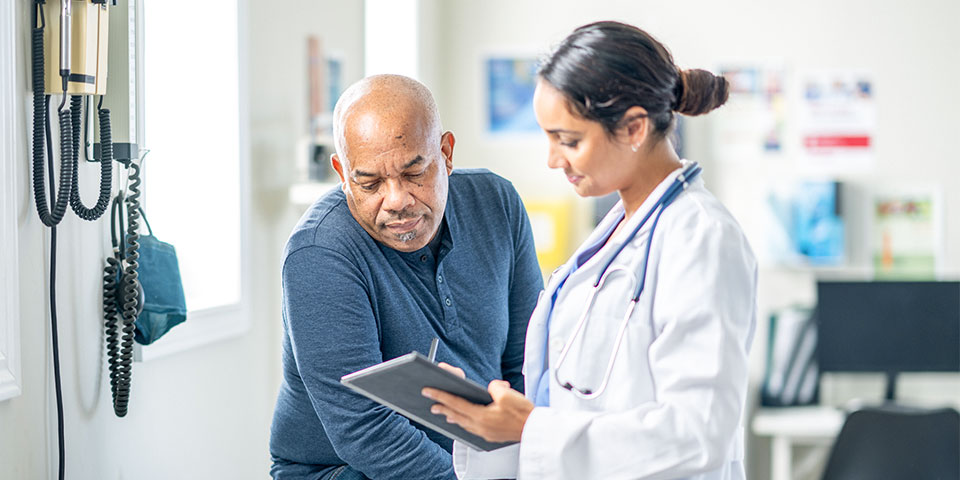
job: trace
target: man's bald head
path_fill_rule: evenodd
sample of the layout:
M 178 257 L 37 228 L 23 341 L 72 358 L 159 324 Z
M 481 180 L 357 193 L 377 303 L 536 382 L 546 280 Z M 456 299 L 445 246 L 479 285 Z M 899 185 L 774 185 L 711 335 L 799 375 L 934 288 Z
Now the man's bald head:
M 424 85 L 410 78 L 394 75 L 379 75 L 366 78 L 348 88 L 340 98 L 334 110 L 334 136 L 336 151 L 331 157 L 331 165 L 338 173 L 347 204 L 356 221 L 376 240 L 394 249 L 407 252 L 423 248 L 436 236 L 442 221 L 447 199 L 448 177 L 451 173 L 455 139 L 452 133 L 442 131 L 436 104 L 430 92 Z
M 414 141 L 425 140 L 438 142 L 443 132 L 436 103 L 430 90 L 421 83 L 411 78 L 399 75 L 384 74 L 367 77 L 353 84 L 340 96 L 333 113 L 333 132 L 336 151 L 342 161 L 349 161 L 350 146 L 356 142 L 366 142 L 371 136 L 391 132 L 411 131 L 425 135 L 424 139 L 409 139 Z

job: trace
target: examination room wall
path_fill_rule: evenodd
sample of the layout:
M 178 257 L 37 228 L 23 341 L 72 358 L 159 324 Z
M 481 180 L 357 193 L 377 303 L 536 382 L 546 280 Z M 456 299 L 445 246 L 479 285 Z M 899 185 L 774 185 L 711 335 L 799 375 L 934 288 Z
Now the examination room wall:
M 82 222 L 70 211 L 58 230 L 58 318 L 65 421 L 67 478 L 90 480 L 267 478 L 270 463 L 268 447 L 269 425 L 279 382 L 279 263 L 281 244 L 296 217 L 287 203 L 285 181 L 306 109 L 302 100 L 306 80 L 300 69 L 306 50 L 304 35 L 323 31 L 336 34 L 332 44 L 348 55 L 362 57 L 362 2 L 287 1 L 282 9 L 272 2 L 240 1 L 240 43 L 251 48 L 241 52 L 241 73 L 248 82 L 242 102 L 249 104 L 250 186 L 250 281 L 244 294 L 249 296 L 249 328 L 241 334 L 133 365 L 130 411 L 124 419 L 114 416 L 103 349 L 100 285 L 103 259 L 109 247 L 108 221 Z M 17 39 L 16 91 L 23 113 L 16 118 L 17 227 L 19 232 L 19 258 L 21 395 L 0 402 L 0 480 L 57 478 L 57 436 L 47 297 L 47 244 L 49 232 L 38 220 L 28 177 L 29 95 L 28 2 L 16 1 Z M 86 166 L 80 173 L 86 202 L 96 189 L 94 169 Z M 361 63 L 347 75 L 360 76 Z
M 854 195 L 867 193 L 872 187 L 934 187 L 942 193 L 944 249 L 941 266 L 945 278 L 960 278 L 960 168 L 954 131 L 960 131 L 960 90 L 956 86 L 960 65 L 955 60 L 960 33 L 953 24 L 960 15 L 960 3 L 950 0 L 923 0 L 915 2 L 852 0 L 844 1 L 772 2 L 756 0 L 670 2 L 622 0 L 524 2 L 497 0 L 482 2 L 424 0 L 428 10 L 436 10 L 439 44 L 422 45 L 423 54 L 435 59 L 442 70 L 425 77 L 438 96 L 445 126 L 458 135 L 455 163 L 459 166 L 487 166 L 515 183 L 526 201 L 572 197 L 571 190 L 561 173 L 547 169 L 545 139 L 496 138 L 486 134 L 483 59 L 493 55 L 540 54 L 579 25 L 602 19 L 622 20 L 645 28 L 668 46 L 680 67 L 715 69 L 722 65 L 782 65 L 792 72 L 807 69 L 861 69 L 870 73 L 876 89 L 875 161 L 872 168 L 835 175 Z M 799 169 L 795 146 L 786 150 L 782 159 L 769 162 L 717 160 L 712 137 L 716 115 L 688 120 L 684 155 L 704 164 L 707 187 L 717 194 L 742 224 L 753 244 L 758 247 L 763 233 L 761 209 L 769 182 L 811 177 Z M 751 410 L 755 407 L 764 371 L 768 316 L 773 309 L 814 302 L 817 276 L 856 274 L 869 267 L 869 239 L 854 231 L 848 240 L 849 272 L 761 264 L 759 287 L 759 321 L 751 355 Z M 902 374 L 899 394 L 909 402 L 933 404 L 954 403 L 960 408 L 960 376 L 953 374 Z M 836 376 L 824 384 L 825 401 L 841 405 L 848 398 L 882 399 L 882 377 Z M 753 436 L 748 442 L 749 478 L 769 478 L 768 442 Z M 851 230 L 864 227 L 869 208 L 854 199 L 846 207 Z M 573 231 L 570 246 L 580 243 L 584 228 Z

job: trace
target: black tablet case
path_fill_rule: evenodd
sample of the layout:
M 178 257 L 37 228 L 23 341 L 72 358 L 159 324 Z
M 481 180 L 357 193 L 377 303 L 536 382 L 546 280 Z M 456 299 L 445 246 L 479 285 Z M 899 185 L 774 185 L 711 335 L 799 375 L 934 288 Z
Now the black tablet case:
M 422 396 L 421 390 L 426 387 L 431 387 L 457 395 L 475 403 L 485 405 L 491 403 L 492 399 L 484 387 L 470 380 L 461 378 L 444 370 L 417 352 L 413 352 L 341 377 L 341 383 L 367 397 L 396 411 L 401 414 L 446 436 L 478 450 L 488 451 L 500 448 L 517 442 L 497 443 L 489 442 L 480 437 L 469 432 L 457 425 L 448 423 L 445 416 L 431 413 L 429 408 L 437 402 Z

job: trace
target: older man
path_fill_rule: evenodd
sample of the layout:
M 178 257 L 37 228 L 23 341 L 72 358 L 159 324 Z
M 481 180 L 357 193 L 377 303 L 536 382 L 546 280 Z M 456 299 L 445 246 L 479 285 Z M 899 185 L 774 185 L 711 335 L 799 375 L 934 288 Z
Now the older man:
M 334 114 L 336 153 L 331 159 L 342 185 L 319 199 L 304 215 L 287 242 L 283 264 L 283 380 L 274 415 L 270 446 L 274 463 L 271 472 L 275 479 L 454 479 L 450 454 L 452 441 L 346 389 L 339 382 L 340 376 L 413 351 L 426 351 L 434 337 L 441 338 L 437 359 L 463 367 L 468 377 L 485 385 L 494 378 L 508 380 L 514 388 L 522 388 L 521 368 L 526 325 L 542 285 L 529 223 L 520 199 L 509 182 L 485 170 L 453 170 L 454 134 L 442 130 L 436 104 L 425 86 L 407 77 L 387 75 L 366 78 L 350 87 L 338 101 Z

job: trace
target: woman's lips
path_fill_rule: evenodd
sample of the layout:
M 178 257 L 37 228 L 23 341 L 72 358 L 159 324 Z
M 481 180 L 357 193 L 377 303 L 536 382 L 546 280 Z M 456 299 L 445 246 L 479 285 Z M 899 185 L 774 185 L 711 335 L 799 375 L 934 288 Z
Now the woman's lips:
M 579 184 L 580 181 L 584 178 L 583 176 L 575 175 L 568 175 L 570 174 L 566 175 L 566 176 L 569 182 L 575 185 Z

